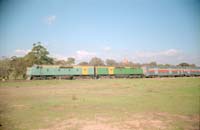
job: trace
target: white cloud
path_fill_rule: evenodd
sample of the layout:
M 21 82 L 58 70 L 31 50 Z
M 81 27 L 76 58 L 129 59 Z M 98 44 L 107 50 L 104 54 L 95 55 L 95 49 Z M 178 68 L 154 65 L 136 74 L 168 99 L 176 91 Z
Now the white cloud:
M 143 63 L 148 62 L 155 61 L 159 63 L 165 64 L 167 63 L 172 64 L 176 64 L 181 61 L 179 60 L 181 56 L 182 54 L 183 56 L 183 52 L 180 51 L 175 49 L 167 49 L 169 50 L 157 51 L 141 51 L 135 52 L 132 56 L 132 60 L 138 62 Z
M 45 24 L 46 22 L 49 26 L 50 25 L 54 23 L 56 19 L 56 16 L 54 15 L 49 16 L 45 17 Z
M 89 52 L 84 50 L 80 50 L 76 51 L 74 55 L 69 55 L 55 54 L 51 54 L 50 56 L 59 60 L 66 60 L 69 58 L 67 57 L 72 57 L 76 59 L 76 62 L 85 61 L 89 61 L 91 58 L 96 56 L 96 53 L 92 52 Z
M 112 49 L 108 46 L 106 47 L 104 47 L 103 50 L 106 51 L 110 51 Z
M 182 52 L 175 49 L 170 49 L 162 52 L 161 53 L 162 55 L 169 56 L 175 56 L 180 54 Z
M 135 53 L 136 58 L 137 57 L 150 58 L 154 57 L 167 56 L 176 56 L 180 54 L 181 52 L 181 51 L 174 49 L 168 49 L 170 50 L 158 51 L 139 51 Z
M 50 56 L 57 59 L 58 60 L 67 60 L 68 57 L 60 54 L 51 54 Z
M 76 55 L 74 57 L 78 60 L 87 60 L 97 55 L 95 54 L 97 53 L 91 52 L 90 52 L 83 50 L 78 50 L 77 52 L 76 50 Z
M 15 51 L 15 55 L 19 56 L 23 56 L 27 54 L 28 54 L 28 52 L 32 51 L 28 49 L 27 50 L 23 49 L 16 49 Z
M 196 55 L 192 54 L 194 55 L 188 54 L 183 54 L 179 56 L 176 60 L 180 62 L 178 63 L 183 62 L 187 62 L 191 64 L 195 64 L 200 66 L 200 56 L 198 55 Z
M 174 64 L 174 65 L 178 64 L 182 62 L 187 62 L 191 64 L 193 64 L 200 65 L 200 60 L 199 56 L 195 55 L 196 54 L 191 54 L 185 53 L 182 51 L 175 49 L 167 49 L 169 50 L 157 51 L 138 51 L 134 53 L 128 55 L 128 59 L 134 62 L 145 63 L 153 61 L 155 61 L 160 64 Z

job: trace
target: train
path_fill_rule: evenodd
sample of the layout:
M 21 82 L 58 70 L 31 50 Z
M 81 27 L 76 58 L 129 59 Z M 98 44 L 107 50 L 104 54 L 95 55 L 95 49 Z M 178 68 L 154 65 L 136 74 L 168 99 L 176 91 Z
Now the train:
M 51 65 L 33 65 L 32 67 L 28 67 L 26 72 L 27 78 L 28 80 L 43 79 L 87 79 L 92 78 L 96 79 L 103 78 L 136 78 L 163 77 L 181 77 L 188 76 L 186 77 L 195 76 L 200 76 L 200 67 L 181 67 L 173 66 L 169 67 L 149 66 L 145 66 L 136 68 L 132 67 L 124 67 L 104 66 L 71 66 Z

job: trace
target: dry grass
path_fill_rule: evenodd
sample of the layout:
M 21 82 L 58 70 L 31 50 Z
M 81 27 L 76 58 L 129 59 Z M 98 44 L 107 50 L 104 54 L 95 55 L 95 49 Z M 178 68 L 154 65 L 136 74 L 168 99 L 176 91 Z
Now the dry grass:
M 110 80 L 106 79 L 102 80 L 64 80 L 60 81 L 56 80 L 50 81 L 40 81 L 0 82 L 0 118 L 1 124 L 0 129 L 5 130 L 53 130 L 199 130 L 200 88 L 200 78 L 165 78 L 159 79 L 155 79 L 114 79 Z

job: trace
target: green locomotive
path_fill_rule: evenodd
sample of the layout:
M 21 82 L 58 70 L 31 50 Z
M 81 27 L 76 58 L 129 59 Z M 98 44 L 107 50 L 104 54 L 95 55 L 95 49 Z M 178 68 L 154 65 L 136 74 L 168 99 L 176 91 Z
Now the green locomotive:
M 98 78 L 107 77 L 111 78 L 118 77 L 135 77 L 135 76 L 139 77 L 143 76 L 143 72 L 142 68 L 121 67 L 117 67 L 99 66 L 62 66 L 44 65 L 34 65 L 34 66 L 27 68 L 27 75 L 28 79 L 67 79 L 86 78 Z

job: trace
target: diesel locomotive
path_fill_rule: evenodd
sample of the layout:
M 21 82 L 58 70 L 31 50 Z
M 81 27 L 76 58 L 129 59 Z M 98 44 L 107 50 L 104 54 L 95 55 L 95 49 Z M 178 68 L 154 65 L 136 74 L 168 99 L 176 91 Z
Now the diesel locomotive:
M 31 67 L 27 68 L 27 79 L 31 80 L 38 79 L 69 79 L 90 78 L 122 78 L 151 77 L 175 77 L 194 76 L 200 76 L 200 67 L 170 67 L 146 66 L 137 68 L 129 67 L 123 67 L 103 66 L 67 66 L 47 65 L 34 65 Z

